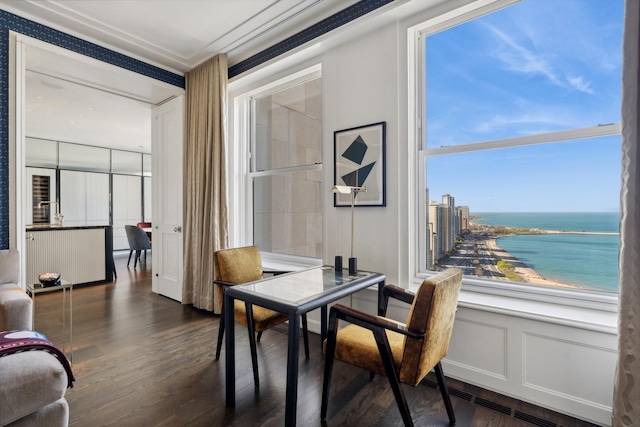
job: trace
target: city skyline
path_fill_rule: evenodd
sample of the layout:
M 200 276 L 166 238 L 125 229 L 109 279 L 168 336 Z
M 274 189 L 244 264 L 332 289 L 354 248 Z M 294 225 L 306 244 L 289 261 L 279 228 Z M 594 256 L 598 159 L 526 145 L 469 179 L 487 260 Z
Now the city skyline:
M 426 43 L 427 148 L 433 148 L 590 127 L 620 122 L 620 89 L 623 0 L 602 2 L 526 0 L 488 15 L 428 37 Z M 433 194 L 455 194 L 460 203 L 472 207 L 474 212 L 613 212 L 619 210 L 619 196 L 621 157 L 619 135 L 431 157 L 427 161 L 427 186 Z

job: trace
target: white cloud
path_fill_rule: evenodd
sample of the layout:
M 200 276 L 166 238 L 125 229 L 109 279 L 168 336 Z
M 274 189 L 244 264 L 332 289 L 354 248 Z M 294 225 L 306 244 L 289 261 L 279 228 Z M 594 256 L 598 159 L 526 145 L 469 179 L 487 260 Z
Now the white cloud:
M 582 92 L 593 95 L 595 91 L 591 87 L 591 82 L 586 80 L 581 76 L 576 77 L 568 77 L 568 81 L 571 86 L 576 89 Z
M 586 80 L 583 76 L 568 76 L 562 71 L 563 57 L 558 58 L 553 52 L 545 52 L 544 43 L 540 43 L 533 40 L 536 36 L 530 28 L 526 34 L 518 29 L 519 33 L 536 49 L 531 49 L 527 47 L 515 37 L 489 24 L 484 24 L 498 40 L 498 51 L 494 54 L 504 65 L 508 70 L 530 76 L 542 76 L 550 83 L 560 88 L 579 91 L 591 95 L 595 93 L 591 85 L 591 81 Z
M 510 70 L 530 75 L 542 75 L 555 85 L 562 86 L 562 82 L 556 75 L 552 66 L 542 55 L 538 54 L 527 48 L 505 33 L 491 25 L 486 24 L 487 28 L 503 43 L 502 48 L 496 55 L 507 67 Z

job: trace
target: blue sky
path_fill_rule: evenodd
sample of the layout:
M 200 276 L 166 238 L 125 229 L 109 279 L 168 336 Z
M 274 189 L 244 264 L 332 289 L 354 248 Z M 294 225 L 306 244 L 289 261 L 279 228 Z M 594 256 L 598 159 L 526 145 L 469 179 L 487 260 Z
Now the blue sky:
M 517 4 L 429 37 L 426 42 L 427 104 L 427 143 L 429 147 L 447 146 L 592 126 L 620 122 L 621 39 L 622 35 L 623 0 L 526 0 Z M 613 136 L 601 138 L 429 158 L 427 162 L 427 177 L 431 200 L 441 200 L 441 195 L 447 193 L 455 196 L 457 205 L 468 205 L 472 212 L 550 212 L 617 211 L 619 207 L 620 159 L 620 137 Z

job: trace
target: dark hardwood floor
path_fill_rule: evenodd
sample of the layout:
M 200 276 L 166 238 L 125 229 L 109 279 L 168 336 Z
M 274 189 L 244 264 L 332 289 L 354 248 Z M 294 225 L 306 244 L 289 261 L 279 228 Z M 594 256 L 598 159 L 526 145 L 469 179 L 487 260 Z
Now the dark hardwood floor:
M 74 291 L 74 354 L 73 369 L 76 380 L 74 388 L 67 390 L 71 426 L 283 426 L 284 414 L 287 336 L 285 328 L 266 331 L 258 347 L 261 389 L 254 391 L 248 342 L 244 328 L 236 328 L 237 386 L 236 407 L 227 409 L 224 400 L 224 354 L 218 362 L 214 360 L 218 317 L 151 293 L 151 257 L 138 268 L 126 267 L 128 253 L 116 256 L 117 280 L 109 284 L 76 287 Z M 378 376 L 370 383 L 368 373 L 340 362 L 335 363 L 327 426 L 402 426 L 402 421 L 386 377 Z M 458 426 L 585 426 L 590 424 L 457 381 L 448 379 Z M 321 426 L 320 417 L 323 359 L 317 335 L 311 334 L 311 360 L 300 359 L 298 426 Z M 416 426 L 447 426 L 448 418 L 434 379 L 430 377 L 419 387 L 403 386 Z M 62 348 L 61 292 L 37 295 L 35 327 Z

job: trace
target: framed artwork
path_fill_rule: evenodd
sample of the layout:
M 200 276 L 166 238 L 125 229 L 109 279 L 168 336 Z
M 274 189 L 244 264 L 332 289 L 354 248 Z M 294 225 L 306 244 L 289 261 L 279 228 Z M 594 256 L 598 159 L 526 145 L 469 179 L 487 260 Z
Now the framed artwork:
M 358 187 L 366 187 L 366 192 L 357 192 L 355 198 L 355 206 L 386 206 L 386 160 L 385 156 L 386 136 L 386 121 L 334 132 L 334 184 Z M 351 207 L 351 196 L 347 194 L 336 194 L 334 196 L 334 207 Z

